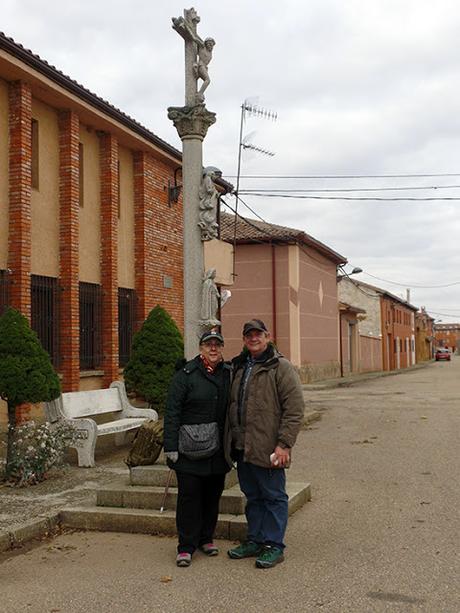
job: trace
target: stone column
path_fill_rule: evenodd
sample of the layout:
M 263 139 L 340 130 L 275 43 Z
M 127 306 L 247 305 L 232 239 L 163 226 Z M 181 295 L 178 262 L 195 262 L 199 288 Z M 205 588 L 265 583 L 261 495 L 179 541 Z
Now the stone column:
M 199 191 L 202 175 L 202 142 L 209 128 L 216 120 L 215 114 L 207 110 L 203 103 L 189 107 L 169 107 L 168 116 L 174 123 L 183 144 L 183 202 L 184 228 L 183 233 L 184 255 L 184 349 L 186 359 L 190 359 L 198 353 L 198 343 L 200 332 L 200 322 L 201 298 L 204 267 L 204 252 L 199 225 Z

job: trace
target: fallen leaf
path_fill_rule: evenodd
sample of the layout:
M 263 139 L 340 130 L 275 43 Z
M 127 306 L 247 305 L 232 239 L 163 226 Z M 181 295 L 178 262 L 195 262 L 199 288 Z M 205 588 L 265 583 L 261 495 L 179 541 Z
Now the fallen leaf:
M 160 577 L 160 582 L 165 583 L 171 582 L 172 580 L 172 576 L 165 576 L 167 575 Z
M 426 416 L 421 416 L 420 419 L 424 419 L 425 420 L 429 418 Z

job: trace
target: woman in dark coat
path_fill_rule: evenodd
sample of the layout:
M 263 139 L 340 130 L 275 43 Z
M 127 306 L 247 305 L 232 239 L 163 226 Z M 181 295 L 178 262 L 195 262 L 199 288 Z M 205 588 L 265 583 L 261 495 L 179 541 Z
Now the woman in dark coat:
M 200 340 L 200 353 L 175 374 L 169 391 L 164 422 L 164 448 L 168 466 L 176 471 L 178 486 L 176 521 L 179 538 L 176 562 L 178 566 L 189 566 L 194 552 L 198 548 L 208 555 L 213 556 L 219 553 L 212 540 L 217 522 L 219 501 L 224 488 L 225 474 L 231 469 L 224 456 L 224 445 L 223 441 L 230 384 L 230 366 L 223 361 L 222 355 L 224 340 L 220 333 L 213 331 L 203 334 Z M 179 429 L 182 424 L 197 424 L 217 422 L 219 431 L 220 441 L 219 449 L 210 457 L 202 459 L 189 459 L 179 452 Z

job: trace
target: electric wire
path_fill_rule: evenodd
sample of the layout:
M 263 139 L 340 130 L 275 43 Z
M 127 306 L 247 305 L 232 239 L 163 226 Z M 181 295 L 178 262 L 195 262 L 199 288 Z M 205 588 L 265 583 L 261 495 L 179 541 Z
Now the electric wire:
M 247 195 L 255 193 L 297 193 L 301 194 L 306 193 L 326 193 L 349 192 L 387 191 L 404 191 L 427 190 L 452 189 L 456 189 L 460 188 L 459 183 L 454 185 L 426 186 L 418 186 L 376 187 L 350 188 L 326 188 L 294 189 L 273 189 L 257 188 L 240 190 L 240 193 Z
M 432 285 L 433 286 L 427 285 L 428 286 L 423 285 L 419 285 L 411 283 L 405 283 L 397 282 L 382 278 L 367 272 L 365 271 L 361 274 L 364 274 L 380 281 L 399 286 L 408 288 L 421 289 L 438 289 L 460 285 L 460 281 L 453 282 L 448 284 Z
M 366 201 L 389 202 L 404 202 L 408 201 L 413 202 L 455 201 L 460 201 L 460 197 L 377 197 L 368 197 L 332 196 L 318 196 L 301 194 L 297 195 L 286 193 L 277 194 L 271 193 L 252 192 L 250 195 L 255 197 L 274 198 L 302 199 L 309 200 L 327 200 L 350 201 Z
M 348 179 L 355 178 L 359 179 L 364 178 L 422 178 L 445 177 L 459 177 L 460 173 L 413 173 L 411 174 L 358 174 L 320 175 L 240 175 L 240 178 L 253 179 L 333 179 Z M 236 178 L 237 175 L 228 175 L 228 178 Z

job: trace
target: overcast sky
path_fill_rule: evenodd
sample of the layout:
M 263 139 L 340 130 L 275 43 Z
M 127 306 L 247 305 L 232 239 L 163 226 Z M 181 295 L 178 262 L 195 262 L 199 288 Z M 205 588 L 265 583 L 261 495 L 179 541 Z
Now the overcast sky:
M 218 166 L 229 181 L 235 183 L 238 152 L 241 105 L 248 98 L 279 114 L 277 122 L 248 117 L 242 134 L 253 144 L 276 153 L 272 158 L 246 150 L 242 159 L 240 190 L 305 190 L 328 190 L 457 186 L 448 189 L 314 192 L 315 196 L 401 198 L 460 198 L 460 57 L 458 39 L 460 28 L 460 4 L 454 0 L 286 0 L 282 1 L 204 0 L 194 3 L 201 18 L 198 31 L 202 39 L 210 35 L 217 41 L 209 72 L 212 81 L 206 96 L 207 108 L 217 113 L 217 123 L 210 129 L 204 144 L 204 164 Z M 182 15 L 184 4 L 175 0 L 99 0 L 65 3 L 60 0 L 2 0 L 0 30 L 129 115 L 180 150 L 181 144 L 165 108 L 184 104 L 183 41 L 171 27 L 171 17 Z M 405 287 L 411 287 L 411 303 L 425 307 L 444 322 L 460 321 L 460 200 L 408 201 L 339 200 L 261 197 L 241 194 L 244 201 L 267 221 L 302 229 L 347 257 L 351 268 L 357 265 L 370 274 L 402 285 L 387 284 L 363 273 L 355 277 L 405 296 Z M 268 176 L 449 174 L 458 172 L 457 176 L 379 178 L 277 179 Z M 427 289 L 415 287 L 455 284 L 451 287 Z M 266 175 L 260 179 L 246 179 L 243 175 Z M 240 213 L 255 217 L 240 204 Z

